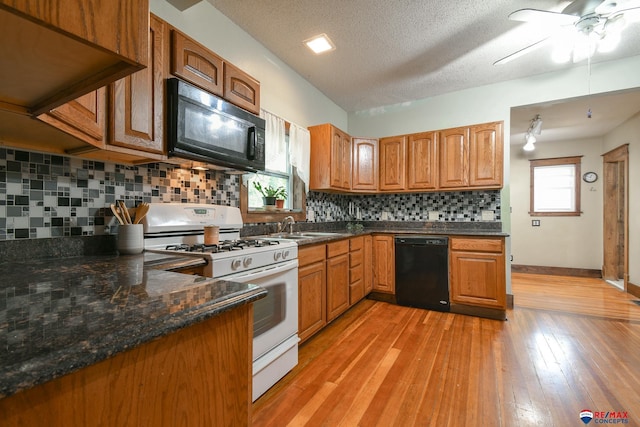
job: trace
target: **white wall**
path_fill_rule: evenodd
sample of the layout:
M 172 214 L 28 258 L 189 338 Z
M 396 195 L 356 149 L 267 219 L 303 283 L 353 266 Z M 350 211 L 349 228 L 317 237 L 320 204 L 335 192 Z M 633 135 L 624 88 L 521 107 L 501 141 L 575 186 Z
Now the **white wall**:
M 581 180 L 581 215 L 577 217 L 533 217 L 529 215 L 530 203 L 530 160 L 582 155 L 581 164 L 582 173 L 592 170 L 602 177 L 602 138 L 576 140 L 537 142 L 535 151 L 527 153 L 519 147 L 513 147 L 510 158 L 511 173 L 510 177 L 511 189 L 511 235 L 513 263 L 523 265 L 576 268 L 600 270 L 602 265 L 603 242 L 602 215 L 602 179 L 590 185 Z M 532 219 L 540 220 L 540 226 L 534 228 L 531 224 Z
M 253 38 L 207 2 L 203 1 L 181 12 L 164 0 L 150 0 L 150 11 L 201 43 L 226 60 L 232 63 L 258 80 L 261 85 L 261 107 L 289 121 L 304 127 L 321 123 L 330 122 L 345 130 L 348 128 L 347 113 L 330 100 Z
M 640 265 L 637 261 L 640 257 L 640 191 L 637 189 L 640 182 L 640 114 L 637 114 L 604 137 L 603 154 L 624 144 L 629 144 L 629 187 L 628 191 L 629 197 L 629 282 L 640 286 Z

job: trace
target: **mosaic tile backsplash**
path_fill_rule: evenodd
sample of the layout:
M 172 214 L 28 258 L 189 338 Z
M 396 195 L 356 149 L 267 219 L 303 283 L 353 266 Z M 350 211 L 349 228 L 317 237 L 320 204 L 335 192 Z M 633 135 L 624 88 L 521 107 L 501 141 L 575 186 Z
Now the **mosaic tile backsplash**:
M 159 163 L 135 166 L 122 165 L 51 154 L 46 154 L 0 147 L 0 240 L 48 238 L 52 237 L 101 235 L 114 232 L 115 223 L 108 206 L 116 200 L 124 200 L 130 208 L 141 202 L 162 202 L 203 203 L 239 206 L 240 190 L 240 176 L 219 171 L 205 171 L 185 170 L 173 165 Z M 364 195 L 352 196 L 311 192 L 307 195 L 307 208 L 314 211 L 314 222 L 349 221 L 357 219 L 358 210 L 363 221 L 384 220 L 383 211 L 388 213 L 388 220 L 405 221 L 427 221 L 429 211 L 440 211 L 439 221 L 481 221 L 481 210 L 495 211 L 495 221 L 500 221 L 500 191 L 486 191 L 400 194 L 396 195 Z

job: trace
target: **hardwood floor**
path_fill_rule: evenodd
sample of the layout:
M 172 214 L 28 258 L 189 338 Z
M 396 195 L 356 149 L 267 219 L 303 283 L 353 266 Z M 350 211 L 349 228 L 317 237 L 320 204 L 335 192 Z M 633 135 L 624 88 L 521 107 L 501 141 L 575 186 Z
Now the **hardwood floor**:
M 627 412 L 628 426 L 640 425 L 640 307 L 631 302 L 634 298 L 596 279 L 514 274 L 512 282 L 516 308 L 509 310 L 507 322 L 408 308 L 370 300 L 362 301 L 301 347 L 298 366 L 254 404 L 253 426 L 584 426 L 579 416 L 581 410 Z

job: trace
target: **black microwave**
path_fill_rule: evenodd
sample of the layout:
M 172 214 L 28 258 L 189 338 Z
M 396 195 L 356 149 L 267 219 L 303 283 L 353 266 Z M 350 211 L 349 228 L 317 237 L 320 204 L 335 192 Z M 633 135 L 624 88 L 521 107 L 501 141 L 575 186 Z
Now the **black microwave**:
M 168 156 L 200 161 L 216 165 L 230 167 L 238 170 L 263 171 L 265 167 L 265 120 L 203 90 L 178 79 L 172 78 L 167 80 L 167 114 Z

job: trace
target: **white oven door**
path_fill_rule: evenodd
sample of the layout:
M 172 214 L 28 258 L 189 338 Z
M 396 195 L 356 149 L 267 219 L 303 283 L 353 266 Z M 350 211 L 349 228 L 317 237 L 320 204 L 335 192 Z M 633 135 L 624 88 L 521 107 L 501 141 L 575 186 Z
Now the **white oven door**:
M 250 283 L 265 288 L 268 292 L 267 296 L 254 302 L 254 318 L 253 361 L 297 333 L 298 325 L 298 260 L 290 260 L 276 265 L 246 272 L 225 276 L 224 279 L 244 283 Z

